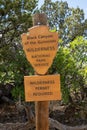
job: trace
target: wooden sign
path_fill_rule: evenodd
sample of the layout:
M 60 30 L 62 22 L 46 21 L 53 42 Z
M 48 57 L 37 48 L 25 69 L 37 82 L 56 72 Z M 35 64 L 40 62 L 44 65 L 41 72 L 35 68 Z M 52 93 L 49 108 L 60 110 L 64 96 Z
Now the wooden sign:
M 46 73 L 51 65 L 56 54 L 58 47 L 58 33 L 56 32 L 51 32 L 49 31 L 49 27 L 44 25 L 39 25 L 41 26 L 36 26 L 29 29 L 29 33 L 25 34 L 22 34 L 22 41 L 24 50 L 28 61 L 30 62 L 37 73 L 38 74 L 46 74 Z
M 28 101 L 42 101 L 57 100 L 61 100 L 60 85 L 60 75 L 47 75 L 45 76 L 25 76 L 24 78 L 25 94 L 25 100 Z

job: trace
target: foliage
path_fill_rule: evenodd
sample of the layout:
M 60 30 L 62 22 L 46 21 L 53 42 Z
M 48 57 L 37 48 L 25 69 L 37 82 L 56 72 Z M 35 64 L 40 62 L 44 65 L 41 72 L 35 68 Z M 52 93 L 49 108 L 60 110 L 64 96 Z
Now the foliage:
M 4 62 L 3 60 L 0 67 L 0 80 L 2 81 L 0 81 L 3 85 L 4 84 L 10 83 L 14 85 L 16 87 L 13 87 L 12 94 L 14 98 L 18 98 L 19 95 L 17 95 L 19 91 L 20 93 L 24 90 L 23 89 L 24 83 L 23 82 L 24 76 L 28 75 L 32 75 L 34 73 L 33 69 L 29 63 L 28 63 L 27 59 L 26 59 L 23 51 L 21 50 L 17 50 L 13 58 L 12 56 L 10 60 L 9 58 L 9 62 L 7 61 Z M 25 98 L 23 97 L 24 93 L 23 95 L 21 94 L 22 98 Z
M 12 89 L 11 93 L 14 99 L 15 100 L 19 100 L 19 95 L 21 98 L 21 100 L 24 100 L 24 96 L 25 98 L 24 93 L 24 87 L 22 86 L 17 86 L 13 89 Z
M 48 1 L 45 0 L 44 3 L 40 9 L 41 12 L 45 12 L 47 15 L 48 19 L 48 23 L 51 28 L 56 28 L 59 34 L 59 39 L 60 37 L 59 44 L 59 49 L 53 64 L 51 68 L 49 69 L 49 73 L 59 73 L 61 76 L 61 81 L 63 100 L 66 102 L 71 101 L 73 97 L 76 100 L 81 100 L 81 102 L 84 97 L 85 99 L 85 88 L 87 84 L 86 77 L 87 79 L 87 75 L 86 71 L 87 67 L 86 68 L 87 60 L 87 40 L 86 42 L 87 34 L 86 32 L 87 28 L 87 20 L 84 19 L 84 14 L 83 10 L 78 7 L 76 8 L 71 8 L 69 7 L 67 2 L 60 1 L 52 2 L 52 0 L 48 0 Z
M 21 42 L 20 35 L 25 32 L 26 32 L 28 28 L 32 26 L 32 16 L 33 12 L 35 9 L 37 4 L 37 0 L 23 0 L 4 0 L 6 1 L 0 0 L 0 32 L 2 35 L 2 37 L 0 39 L 0 83 L 3 84 L 9 83 L 14 84 L 16 88 L 12 88 L 14 89 L 12 93 L 15 98 L 18 98 L 18 91 L 20 91 L 23 86 L 23 79 L 24 75 L 28 75 L 33 74 L 33 70 L 31 66 L 27 61 L 24 54 L 21 44 Z
M 82 101 L 85 97 L 86 93 L 85 89 L 87 85 L 87 39 L 86 41 L 87 35 L 87 20 L 84 19 L 84 14 L 83 10 L 78 7 L 79 8 L 71 8 L 69 7 L 67 2 L 59 1 L 53 2 L 50 0 L 45 0 L 44 3 L 40 9 L 40 12 L 44 12 L 47 14 L 49 26 L 50 26 L 53 32 L 56 30 L 58 31 L 60 39 L 59 42 L 59 49 L 55 59 L 52 66 L 49 70 L 49 74 L 58 73 L 61 75 L 61 81 L 63 100 L 66 102 L 71 101 L 71 97 L 76 100 Z M 15 88 L 13 88 L 12 93 L 13 96 L 16 100 L 21 92 L 22 99 L 24 99 L 23 86 L 23 79 L 24 75 L 30 75 L 34 74 L 33 68 L 31 67 L 30 63 L 28 63 L 25 57 L 21 43 L 20 35 L 25 32 L 27 32 L 27 29 L 31 27 L 32 25 L 32 16 L 33 12 L 35 12 L 37 4 L 37 0 L 18 0 L 4 0 L 6 1 L 0 0 L 0 34 L 1 32 L 2 36 L 0 39 L 0 83 L 4 84 L 9 83 L 10 83 L 14 84 Z
M 75 40 L 71 42 L 70 43 L 69 47 L 64 47 L 60 46 L 52 67 L 52 68 L 49 69 L 50 73 L 59 73 L 61 76 L 61 81 L 62 93 L 64 102 L 68 102 L 72 100 L 71 99 L 70 97 L 71 97 L 77 101 L 79 101 L 79 102 L 86 98 L 85 95 L 86 95 L 86 91 L 85 91 L 87 83 L 86 78 L 87 80 L 87 41 L 84 37 L 80 36 L 80 37 L 75 38 Z
M 84 21 L 84 14 L 83 10 L 78 7 L 75 9 L 76 8 L 71 8 L 69 7 L 67 2 L 65 1 L 66 2 L 61 1 L 60 3 L 60 1 L 52 2 L 52 0 L 45 0 L 44 3 L 41 8 L 40 7 L 41 12 L 45 12 L 47 15 L 48 19 L 48 23 L 51 28 L 52 28 L 56 27 L 59 33 L 60 37 L 63 41 L 63 44 L 61 44 L 65 46 L 76 37 L 78 36 L 85 35 L 86 37 L 86 34 L 84 34 L 84 30 L 87 29 L 87 23 L 85 19 Z

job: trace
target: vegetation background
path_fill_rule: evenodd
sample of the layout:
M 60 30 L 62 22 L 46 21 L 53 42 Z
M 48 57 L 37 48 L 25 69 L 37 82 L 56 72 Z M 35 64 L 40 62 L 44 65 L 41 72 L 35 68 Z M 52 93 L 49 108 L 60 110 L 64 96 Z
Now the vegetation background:
M 48 25 L 49 25 L 52 31 L 58 31 L 59 35 L 58 51 L 53 63 L 52 67 L 49 70 L 49 74 L 53 74 L 58 73 L 61 75 L 61 82 L 62 98 L 62 102 L 65 104 L 78 104 L 83 108 L 87 106 L 87 19 L 84 18 L 84 11 L 78 7 L 79 8 L 71 8 L 69 7 L 67 2 L 59 1 L 53 2 L 50 0 L 44 0 L 44 4 L 42 5 L 40 9 L 38 9 L 38 1 L 36 0 L 0 0 L 0 34 L 1 32 L 0 39 L 0 98 L 0 102 L 9 102 L 9 100 L 19 101 L 18 100 L 20 95 L 21 95 L 21 100 L 24 100 L 24 87 L 23 82 L 24 76 L 29 75 L 33 75 L 34 71 L 32 67 L 28 61 L 27 61 L 22 47 L 21 34 L 27 32 L 28 28 L 32 27 L 32 18 L 33 14 L 38 13 L 43 13 L 43 12 L 47 14 L 48 21 Z M 3 98 L 3 94 L 5 97 L 7 98 Z

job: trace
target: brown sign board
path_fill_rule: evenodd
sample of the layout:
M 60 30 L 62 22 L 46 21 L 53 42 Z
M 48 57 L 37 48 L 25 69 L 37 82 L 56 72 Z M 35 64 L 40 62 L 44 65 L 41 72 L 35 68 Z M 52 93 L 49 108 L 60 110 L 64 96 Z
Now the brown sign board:
M 60 85 L 60 75 L 47 75 L 43 76 L 24 76 L 24 80 L 25 92 L 25 100 L 28 101 L 42 101 L 57 100 L 61 100 L 61 96 Z
M 28 33 L 22 34 L 22 42 L 23 46 L 27 59 L 31 64 L 37 73 L 38 74 L 46 74 L 46 73 L 51 65 L 56 54 L 58 47 L 58 33 L 56 32 L 51 32 L 49 31 L 49 27 L 44 25 L 38 25 L 40 26 L 35 26 L 31 28 L 30 28 Z

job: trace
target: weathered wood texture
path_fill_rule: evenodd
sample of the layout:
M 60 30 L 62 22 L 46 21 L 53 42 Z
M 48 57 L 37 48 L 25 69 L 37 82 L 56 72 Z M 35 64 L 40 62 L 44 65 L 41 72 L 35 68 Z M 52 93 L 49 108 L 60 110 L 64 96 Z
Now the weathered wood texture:
M 49 120 L 48 122 L 49 112 L 48 110 L 49 106 L 49 102 L 47 101 L 43 102 L 45 101 L 39 101 L 41 102 L 36 102 L 35 105 L 36 121 L 36 130 L 49 130 Z M 33 17 L 33 25 L 35 26 L 39 24 L 40 25 L 47 25 L 47 18 L 45 14 L 35 14 Z
M 43 14 L 36 13 L 33 17 L 33 24 L 34 26 L 39 25 L 47 25 L 47 18 L 46 14 L 42 13 Z
M 49 111 L 49 108 L 48 110 L 49 106 L 49 103 L 45 101 L 40 101 L 42 102 L 36 102 L 36 130 L 48 130 L 49 126 L 49 119 L 48 121 L 49 117 L 49 113 L 48 115 Z

